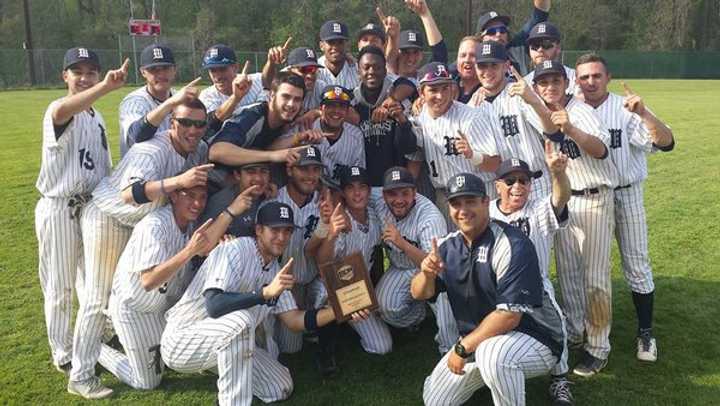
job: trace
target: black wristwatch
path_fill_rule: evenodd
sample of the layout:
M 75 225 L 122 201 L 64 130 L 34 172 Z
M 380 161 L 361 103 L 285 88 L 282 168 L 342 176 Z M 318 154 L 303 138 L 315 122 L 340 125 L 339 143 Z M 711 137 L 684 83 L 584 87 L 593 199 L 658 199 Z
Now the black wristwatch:
M 460 338 L 454 346 L 454 353 L 464 359 L 469 358 L 472 354 L 473 353 L 468 353 L 465 348 L 462 344 Z

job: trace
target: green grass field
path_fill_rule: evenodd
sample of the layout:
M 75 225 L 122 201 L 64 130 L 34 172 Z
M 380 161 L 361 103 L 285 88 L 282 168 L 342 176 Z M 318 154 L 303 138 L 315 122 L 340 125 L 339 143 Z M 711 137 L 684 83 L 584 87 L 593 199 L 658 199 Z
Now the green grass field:
M 650 250 L 657 288 L 654 330 L 659 342 L 659 361 L 651 366 L 635 361 L 635 317 L 629 290 L 618 267 L 617 252 L 613 253 L 614 319 L 610 365 L 597 377 L 587 380 L 572 377 L 577 405 L 720 405 L 720 304 L 720 224 L 718 220 L 720 165 L 720 116 L 717 112 L 720 81 L 632 81 L 628 82 L 674 130 L 677 146 L 673 152 L 650 157 L 650 177 L 645 187 L 650 233 Z M 48 103 L 64 93 L 60 90 L 0 92 L 0 109 L 3 113 L 3 128 L 0 132 L 0 177 L 4 191 L 0 208 L 0 240 L 5 241 L 0 252 L 0 349 L 0 404 L 64 404 L 80 400 L 66 392 L 66 378 L 52 368 L 45 331 L 41 294 L 37 273 L 37 253 L 33 214 L 38 195 L 34 186 L 40 163 L 41 120 Z M 355 336 L 349 332 L 339 347 L 338 361 L 342 371 L 336 379 L 321 381 L 313 365 L 310 344 L 302 354 L 286 357 L 295 382 L 295 393 L 284 405 L 421 405 L 422 383 L 439 358 L 432 339 L 434 332 L 433 320 L 428 318 L 418 334 L 394 331 L 394 352 L 382 358 L 363 353 Z M 110 402 L 157 404 L 212 404 L 217 394 L 213 375 L 182 375 L 169 371 L 159 389 L 147 392 L 134 391 L 103 371 L 102 380 L 116 391 Z M 96 107 L 103 113 L 109 129 L 109 137 L 117 161 L 117 106 L 129 87 L 104 98 Z M 527 382 L 528 405 L 548 405 L 546 377 Z M 488 391 L 481 391 L 472 399 L 471 404 L 492 404 Z

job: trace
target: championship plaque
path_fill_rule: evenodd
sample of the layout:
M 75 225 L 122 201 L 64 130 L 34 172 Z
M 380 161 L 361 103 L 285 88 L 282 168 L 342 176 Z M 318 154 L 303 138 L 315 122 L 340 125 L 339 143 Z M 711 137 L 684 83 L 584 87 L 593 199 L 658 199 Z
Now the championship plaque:
M 339 322 L 351 319 L 351 314 L 361 310 L 375 310 L 378 306 L 373 286 L 371 281 L 362 256 L 359 251 L 339 260 L 321 265 L 319 269 L 328 292 L 328 299 Z

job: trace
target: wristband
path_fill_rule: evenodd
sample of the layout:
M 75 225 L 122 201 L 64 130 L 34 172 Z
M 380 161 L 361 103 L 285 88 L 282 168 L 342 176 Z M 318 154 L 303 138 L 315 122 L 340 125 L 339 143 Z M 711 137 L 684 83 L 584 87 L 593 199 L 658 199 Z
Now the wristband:
M 471 163 L 475 166 L 479 166 L 483 163 L 485 159 L 485 155 L 479 152 L 480 151 L 473 150 L 473 154 L 472 158 L 470 158 Z
M 141 204 L 149 203 L 151 200 L 147 196 L 145 191 L 145 187 L 146 181 L 139 181 L 131 185 L 131 190 L 133 199 L 136 203 Z
M 305 312 L 304 317 L 304 327 L 307 332 L 315 332 L 318 328 L 317 320 L 317 316 L 318 310 L 317 309 L 313 309 Z
M 237 216 L 230 212 L 231 211 L 227 208 L 226 208 L 222 211 L 232 218 L 233 221 L 236 220 Z
M 161 192 L 163 195 L 167 195 L 168 194 L 164 186 L 164 179 L 161 179 L 160 182 L 160 186 Z

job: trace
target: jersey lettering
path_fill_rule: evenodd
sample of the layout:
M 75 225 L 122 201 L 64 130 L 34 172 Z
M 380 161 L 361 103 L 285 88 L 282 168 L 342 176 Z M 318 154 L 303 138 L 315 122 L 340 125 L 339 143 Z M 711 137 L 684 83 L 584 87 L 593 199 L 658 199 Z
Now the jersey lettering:
M 529 220 L 527 217 L 523 217 L 516 220 L 510 221 L 509 224 L 515 227 L 516 227 L 522 231 L 524 235 L 529 236 L 531 231 L 531 228 Z
M 572 140 L 566 137 L 561 144 L 561 151 L 571 159 L 576 159 L 580 157 L 580 150 L 576 143 Z
M 445 142 L 445 155 L 452 156 L 458 155 L 460 154 L 457 149 L 455 142 L 459 140 L 459 138 L 457 137 L 444 136 Z
M 622 135 L 622 129 L 609 129 L 611 140 L 610 146 L 614 149 L 620 148 L 622 145 L 621 137 Z
M 305 231 L 303 235 L 304 240 L 305 239 L 309 239 L 317 226 L 319 222 L 319 218 L 318 216 L 310 215 L 307 220 L 305 227 Z
M 91 159 L 90 151 L 83 148 L 79 150 L 80 167 L 89 170 L 94 170 L 95 168 L 94 162 L 92 158 Z
M 515 136 L 519 134 L 518 124 L 516 115 L 504 115 L 500 116 L 500 120 L 503 133 L 505 137 L 510 137 Z
M 104 149 L 106 150 L 108 149 L 108 145 L 106 135 L 105 128 L 100 124 L 98 124 L 101 134 L 101 142 Z
M 439 175 L 437 171 L 435 162 L 434 160 L 430 162 L 431 176 L 437 178 Z

